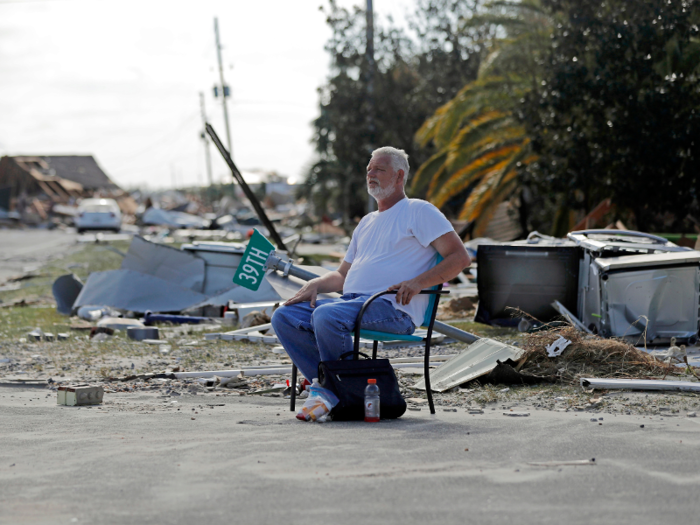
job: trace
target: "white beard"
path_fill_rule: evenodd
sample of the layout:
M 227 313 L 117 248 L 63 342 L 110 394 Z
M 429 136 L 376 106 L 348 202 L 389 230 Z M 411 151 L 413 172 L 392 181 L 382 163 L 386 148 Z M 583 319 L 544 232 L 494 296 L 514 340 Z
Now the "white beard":
M 391 195 L 394 190 L 392 186 L 388 186 L 382 189 L 378 184 L 374 187 L 371 187 L 368 182 L 367 186 L 367 190 L 370 195 L 378 201 L 385 199 Z

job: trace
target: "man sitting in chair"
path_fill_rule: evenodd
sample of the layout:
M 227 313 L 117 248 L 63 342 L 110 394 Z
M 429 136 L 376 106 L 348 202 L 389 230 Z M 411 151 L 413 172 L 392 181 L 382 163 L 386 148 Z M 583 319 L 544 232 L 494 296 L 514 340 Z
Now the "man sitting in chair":
M 397 290 L 396 295 L 381 296 L 366 309 L 362 321 L 362 329 L 410 335 L 423 321 L 430 296 L 417 294 L 422 290 L 453 279 L 470 264 L 470 259 L 462 242 L 447 219 L 435 206 L 423 200 L 406 198 L 404 188 L 409 172 L 408 155 L 402 150 L 391 147 L 382 147 L 373 152 L 367 168 L 367 191 L 378 202 L 378 210 L 365 216 L 355 230 L 347 252 L 338 269 L 306 283 L 298 293 L 273 313 L 271 322 L 277 335 L 293 362 L 308 380 L 317 377 L 319 361 L 338 360 L 342 354 L 353 351 L 352 337 L 357 316 L 363 304 L 371 295 L 384 290 Z M 317 294 L 333 292 L 343 290 L 341 298 L 317 300 Z M 444 259 L 435 266 L 437 252 Z

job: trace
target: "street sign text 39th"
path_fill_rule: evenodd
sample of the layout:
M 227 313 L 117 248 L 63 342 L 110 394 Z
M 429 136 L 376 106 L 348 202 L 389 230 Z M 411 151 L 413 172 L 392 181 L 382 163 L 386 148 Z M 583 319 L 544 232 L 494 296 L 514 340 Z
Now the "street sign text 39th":
M 266 262 L 269 256 L 274 250 L 274 246 L 261 234 L 255 229 L 250 239 L 242 259 L 233 277 L 233 282 L 250 290 L 257 291 L 265 275 L 265 268 Z

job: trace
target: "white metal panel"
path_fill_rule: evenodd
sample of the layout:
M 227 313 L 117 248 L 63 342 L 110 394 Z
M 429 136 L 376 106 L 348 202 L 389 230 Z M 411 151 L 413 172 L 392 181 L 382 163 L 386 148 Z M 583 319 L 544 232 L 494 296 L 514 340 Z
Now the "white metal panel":
M 431 383 L 431 390 L 441 392 L 448 390 L 458 385 L 487 374 L 497 366 L 497 361 L 518 360 L 525 350 L 490 339 L 481 339 L 467 347 L 465 351 L 446 362 L 430 375 Z M 420 380 L 414 387 L 420 389 L 425 389 L 425 380 Z
M 684 339 L 694 337 L 698 329 L 698 289 L 700 285 L 697 267 L 641 269 L 610 274 L 602 282 L 603 316 L 601 330 L 603 336 L 632 337 L 642 334 L 646 329 L 646 340 L 650 342 L 658 338 L 678 337 Z
M 691 250 L 680 252 L 639 255 L 631 255 L 619 257 L 601 258 L 594 259 L 594 263 L 603 271 L 609 271 L 621 269 L 650 266 L 661 266 L 683 264 L 700 264 L 700 251 Z
M 615 389 L 646 390 L 686 391 L 693 391 L 700 392 L 700 382 L 672 381 L 663 380 L 615 379 L 581 378 L 581 385 L 586 388 Z

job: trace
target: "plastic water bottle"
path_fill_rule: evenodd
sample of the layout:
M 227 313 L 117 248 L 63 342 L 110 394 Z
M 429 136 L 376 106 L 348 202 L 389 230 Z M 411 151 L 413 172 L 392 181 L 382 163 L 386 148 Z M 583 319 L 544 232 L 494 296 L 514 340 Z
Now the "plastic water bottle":
M 365 410 L 365 422 L 380 422 L 380 393 L 379 388 L 376 383 L 376 379 L 368 379 L 368 384 L 365 390 L 365 398 L 364 402 Z

